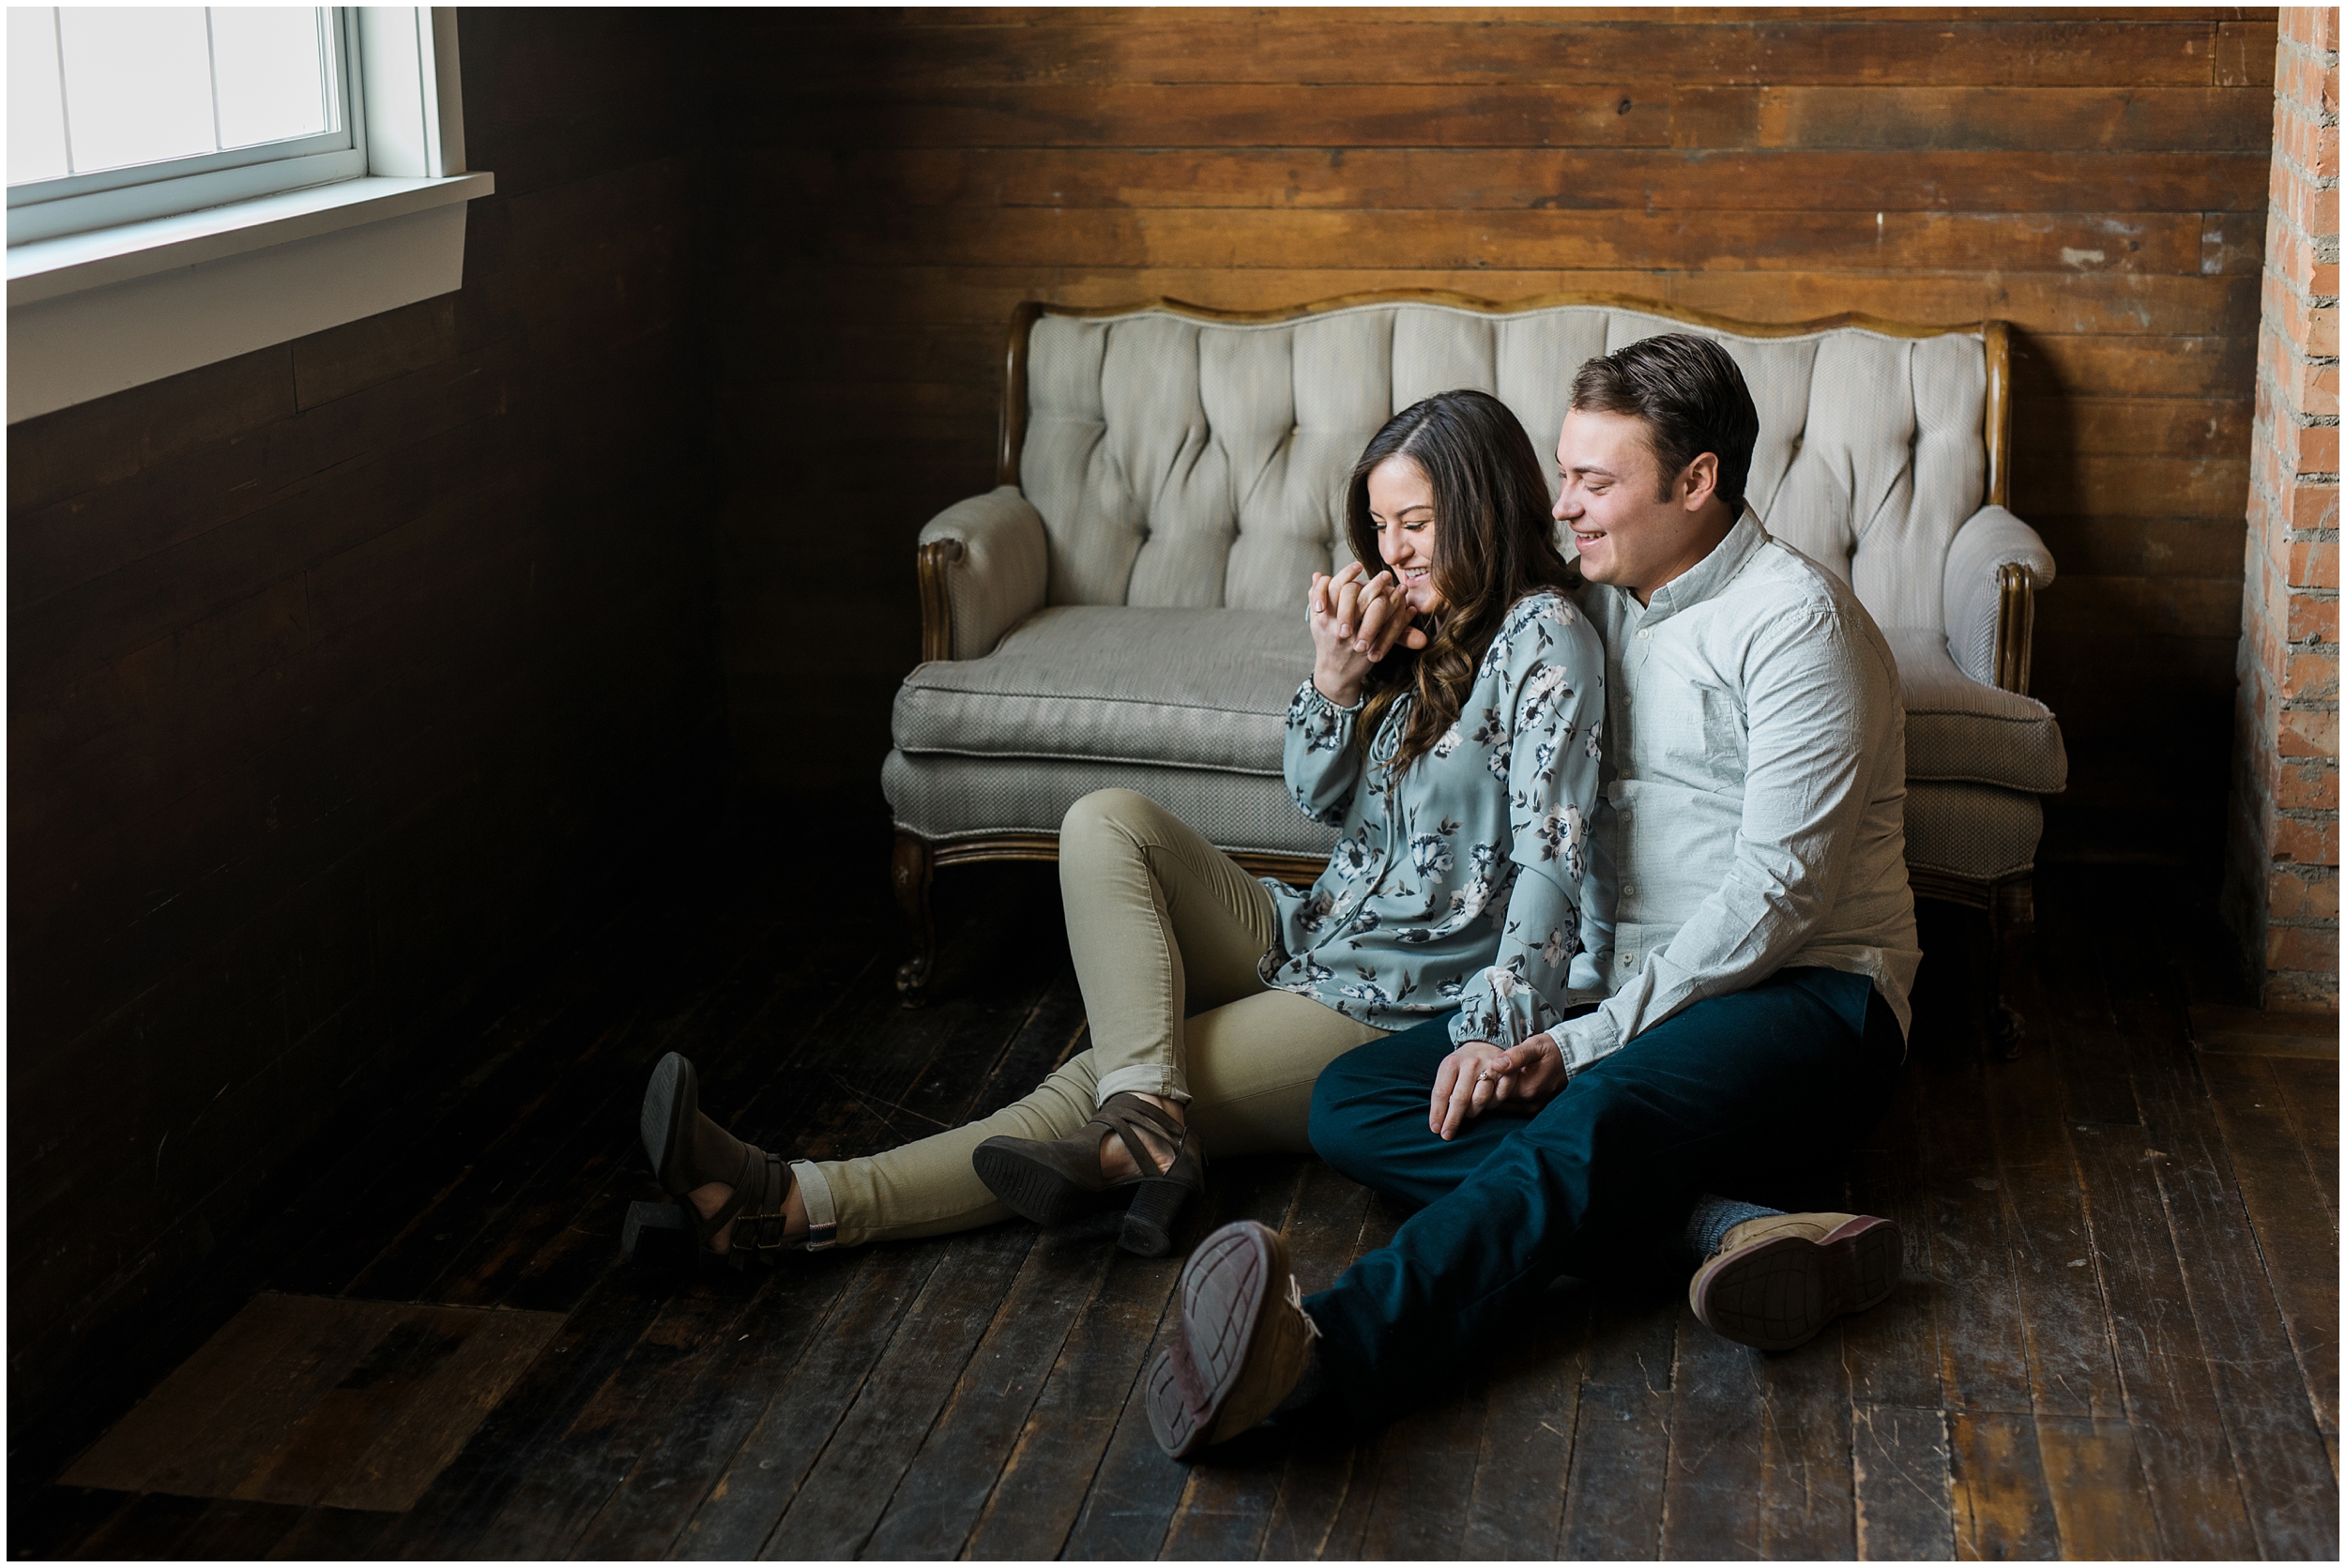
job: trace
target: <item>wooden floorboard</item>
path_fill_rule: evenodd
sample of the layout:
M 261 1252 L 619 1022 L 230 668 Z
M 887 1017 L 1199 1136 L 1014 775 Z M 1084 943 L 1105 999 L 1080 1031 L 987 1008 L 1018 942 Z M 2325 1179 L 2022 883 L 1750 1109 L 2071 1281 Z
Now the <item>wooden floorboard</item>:
M 2271 1058 L 2267 1065 L 2289 1104 L 2292 1129 L 2309 1152 L 2312 1181 L 2334 1223 L 2338 1215 L 2339 1069 L 2336 1063 L 2320 1060 Z
M 2123 1419 L 2040 1414 L 2035 1419 L 2037 1443 L 2064 1557 L 2113 1560 L 2146 1560 L 2160 1556 L 2158 1530 L 2134 1430 Z
M 922 1556 L 940 1541 L 967 1542 L 1008 1465 L 1072 1330 L 1098 1292 L 1115 1261 L 1114 1239 L 1104 1232 L 1074 1233 L 1066 1228 L 1036 1236 L 1007 1292 L 991 1302 L 984 1331 L 917 1454 L 895 1480 L 862 1555 L 890 1560 Z
M 1958 1558 L 1973 1560 L 2048 1560 L 2060 1556 L 2055 1511 L 2037 1440 L 2035 1420 L 2028 1414 L 1960 1408 L 1948 1412 L 1950 1496 Z
M 1999 1193 L 2003 1199 L 2015 1302 L 2032 1407 L 2036 1415 L 2124 1416 L 2124 1408 L 2108 1318 L 2092 1264 L 2089 1221 L 2053 1057 L 2041 1050 L 1986 1073 Z
M 2213 1380 L 2182 1286 L 2181 1272 L 2157 1194 L 2141 1179 L 2156 1154 L 2141 1129 L 2099 1126 L 2079 1134 L 2078 1147 L 2094 1232 L 2095 1267 L 2109 1308 L 2126 1408 L 2147 1478 L 2165 1557 L 2234 1558 L 2256 1555 L 2232 1454 L 2217 1406 Z
M 1387 1454 L 1394 1449 L 1391 1435 L 1362 1431 L 1338 1408 L 1295 1423 L 1283 1463 L 1278 1495 L 1265 1530 L 1262 1556 L 1273 1559 L 1357 1559 Z M 1307 1165 L 1289 1232 L 1298 1281 L 1307 1290 L 1328 1287 L 1360 1256 L 1388 1243 L 1408 1211 L 1401 1204 L 1352 1183 L 1316 1163 Z
M 558 1326 L 410 1507 L 339 1507 L 325 1477 L 388 1428 L 446 1347 L 380 1334 L 250 1354 L 309 1392 L 308 1417 L 240 1398 L 238 1367 L 189 1361 L 227 1415 L 217 1437 L 97 1485 L 59 1484 L 67 1460 L 12 1487 L 11 1556 L 123 1559 L 655 1558 L 1013 1559 L 2260 1557 L 2332 1552 L 2337 1524 L 2337 1063 L 2256 1051 L 2254 1030 L 2195 1045 L 2182 976 L 2205 974 L 2118 870 L 2046 876 L 2025 1054 L 2008 1063 L 1983 1055 L 1971 969 L 1985 948 L 1960 912 L 1928 906 L 1907 1081 L 1849 1162 L 1847 1204 L 1899 1222 L 1906 1254 L 1900 1290 L 1796 1351 L 1763 1357 L 1709 1335 L 1686 1309 L 1683 1276 L 1629 1264 L 1558 1284 L 1448 1399 L 1375 1429 L 1319 1415 L 1282 1419 L 1185 1467 L 1155 1449 L 1140 1397 L 1144 1368 L 1167 1341 L 1180 1261 L 1119 1252 L 1113 1217 L 1043 1237 L 1023 1224 L 785 1258 L 780 1268 L 683 1277 L 621 1262 L 615 1239 L 628 1202 L 654 1195 L 632 1127 L 644 1073 L 668 1048 L 694 1058 L 709 1111 L 748 1139 L 815 1159 L 871 1151 L 1002 1108 L 1087 1043 L 1048 866 L 955 872 L 934 1003 L 907 1012 L 891 985 L 897 930 L 875 886 L 821 922 L 784 916 L 746 873 L 681 876 L 628 909 L 594 912 L 450 1035 L 446 1067 L 336 1148 L 282 1215 L 283 1248 L 190 1296 L 221 1316 L 176 1329 L 188 1354 L 263 1288 L 343 1302 L 348 1315 L 530 1309 Z M 1242 1216 L 1282 1227 L 1306 1291 L 1387 1241 L 1409 1211 L 1305 1156 L 1218 1161 L 1178 1241 Z
M 1856 1555 L 1863 1560 L 1942 1560 L 1955 1557 L 1956 1535 L 1947 1414 L 1944 1410 L 1860 1401 L 1852 1409 L 1852 1462 Z
M 1150 1340 L 1133 1360 L 1134 1375 L 1120 1394 L 1114 1425 L 1091 1468 L 1084 1500 L 1059 1555 L 1091 1560 L 1155 1557 L 1173 1533 L 1177 1516 L 1190 1505 L 1198 1487 L 1210 1494 L 1229 1484 L 1194 1468 L 1167 1465 L 1150 1434 L 1143 1396 L 1147 1368 L 1165 1347 L 1178 1317 L 1172 1295 L 1180 1270 L 1161 1260 L 1147 1260 L 1146 1274 L 1164 1290 L 1150 1323 Z M 1286 1224 L 1297 1194 L 1301 1162 L 1287 1158 L 1255 1158 L 1223 1163 L 1201 1218 L 1216 1225 L 1247 1218 L 1276 1226 Z M 1254 1433 L 1252 1441 L 1234 1446 L 1232 1466 L 1251 1469 L 1261 1465 L 1266 1435 Z
M 1495 1352 L 1485 1392 L 1483 1422 L 1457 1555 L 1477 1560 L 1537 1560 L 1556 1557 L 1571 1469 L 1589 1337 L 1590 1291 L 1577 1281 L 1548 1291 L 1536 1312 L 1537 1332 L 1519 1335 Z
M 16 1488 L 8 1512 L 8 1557 L 22 1560 L 49 1560 L 62 1558 L 137 1502 L 135 1495 L 105 1488 L 83 1488 L 66 1484 L 32 1485 Z
M 1589 1382 L 1581 1389 L 1557 1556 L 1570 1560 L 1655 1559 L 1661 1555 L 1664 1493 L 1669 1460 L 1669 1393 L 1640 1382 L 1623 1385 Z
M 1747 1560 L 1760 1556 L 1761 1450 L 1766 1429 L 1762 1354 L 1700 1330 L 1688 1306 L 1681 1302 L 1668 1417 L 1669 1449 L 1664 1493 L 1662 1555 L 1673 1560 Z
M 1987 1105 L 1984 1069 L 1974 1058 L 1918 1062 L 1910 1073 L 1910 1089 L 1921 1091 L 1929 1108 L 1923 1121 L 1930 1207 L 1931 1255 L 1935 1271 L 1930 1298 L 1938 1326 L 1944 1399 L 1950 1408 L 2024 1414 L 2032 1408 L 2028 1360 L 2013 1258 L 2015 1241 Z
M 2198 1059 L 2214 1102 L 2223 1140 L 2321 1431 L 2337 1431 L 2338 1294 L 2336 1262 L 2338 1241 L 2337 1217 L 2315 1178 L 2316 1156 L 2296 1125 L 2272 1058 L 2202 1056 Z
M 1934 1305 L 1938 1287 L 1932 1256 L 1933 1238 L 1919 1097 L 1902 1091 L 1869 1138 L 1852 1154 L 1846 1211 L 1881 1215 L 1897 1223 L 1903 1246 L 1900 1284 L 1883 1308 L 1841 1322 L 1844 1366 L 1851 1380 L 1852 1409 L 1872 1405 L 1936 1409 L 1943 1406 L 1943 1361 L 1939 1343 L 1939 1316 Z
M 841 1560 L 861 1556 L 883 1510 L 894 1497 L 971 1362 L 1036 1241 L 1030 1227 L 997 1226 L 952 1239 L 869 1376 L 824 1444 L 823 1451 L 757 1555 L 785 1560 Z
M 1382 1560 L 1419 1560 L 1465 1557 L 1465 1533 L 1481 1451 L 1481 1438 L 1489 1411 L 1488 1381 L 1480 1377 L 1464 1379 L 1455 1395 L 1399 1418 L 1386 1437 L 1374 1505 L 1366 1516 L 1361 1556 Z
M 565 1327 L 411 1512 L 389 1536 L 398 1545 L 385 1555 L 474 1558 L 514 1491 L 547 1455 L 557 1452 L 576 1417 L 628 1360 L 643 1332 L 668 1304 L 668 1289 L 617 1269 L 569 1315 Z
M 1179 1257 L 1150 1259 L 1114 1256 L 1105 1259 L 1095 1288 L 1073 1321 L 1046 1370 L 1037 1393 L 965 1539 L 973 1559 L 1040 1560 L 1057 1557 L 1072 1532 L 1142 1368 L 1180 1269 Z M 1077 1244 L 1098 1247 L 1112 1240 L 1095 1232 Z
M 1837 1322 L 1797 1355 L 1761 1357 L 1762 1386 L 1759 1545 L 1761 1557 L 1855 1556 L 1855 1530 L 1852 1413 L 1847 1349 Z
M 61 1555 L 83 1560 L 131 1560 L 167 1559 L 178 1555 L 178 1546 L 212 1505 L 212 1499 L 159 1493 L 139 1494 L 131 1505 L 119 1512 Z
M 174 1547 L 172 1556 L 190 1560 L 251 1561 L 267 1557 L 303 1519 L 309 1510 L 299 1505 L 243 1499 L 218 1499 L 206 1510 Z
M 571 1546 L 574 1555 L 593 1559 L 663 1556 L 670 1550 L 754 1429 L 794 1368 L 824 1344 L 824 1327 L 855 1273 L 859 1255 L 833 1253 L 802 1260 L 806 1266 L 775 1271 L 746 1305 L 731 1335 L 710 1345 L 689 1386 L 676 1393 L 647 1446 Z
M 845 1271 L 844 1286 L 828 1307 L 803 1351 L 667 1548 L 670 1555 L 694 1559 L 744 1560 L 756 1556 L 826 1445 L 842 1413 L 858 1395 L 913 1299 L 937 1266 L 947 1242 L 824 1256 L 815 1267 Z
M 535 1445 L 530 1463 L 511 1479 L 496 1510 L 470 1546 L 474 1556 L 542 1560 L 566 1556 L 641 1458 L 647 1446 L 657 1442 L 706 1362 L 718 1346 L 738 1341 L 750 1301 L 727 1281 L 690 1291 L 666 1302 L 646 1326 L 627 1353 L 558 1434 Z
M 2247 1517 L 2262 1556 L 2298 1560 L 2333 1553 L 2338 1542 L 2338 1499 L 2301 1369 L 2217 1124 L 2217 1113 L 2190 1044 L 2180 997 L 2158 986 L 2164 973 L 2126 977 L 2118 1012 L 2142 1045 L 2137 1067 L 2137 1091 L 2162 1154 L 2148 1162 L 2163 1196 L 2198 1336 L 2211 1368 L 2223 1423 L 2234 1452 Z

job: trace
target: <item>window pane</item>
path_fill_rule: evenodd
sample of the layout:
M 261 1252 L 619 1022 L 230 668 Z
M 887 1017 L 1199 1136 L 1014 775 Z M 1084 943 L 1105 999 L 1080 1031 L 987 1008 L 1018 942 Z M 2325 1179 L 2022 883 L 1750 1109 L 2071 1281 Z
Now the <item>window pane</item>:
M 236 147 L 319 133 L 331 129 L 327 113 L 328 95 L 323 76 L 322 11 L 307 8 L 215 8 L 211 9 L 214 80 L 217 88 L 221 147 Z
M 8 13 L 8 184 L 11 186 L 61 176 L 69 173 L 55 44 L 53 8 L 10 7 Z
M 200 8 L 124 8 L 68 7 L 61 9 L 66 107 L 72 129 L 72 161 L 76 172 L 113 168 L 213 151 L 216 146 L 205 13 Z

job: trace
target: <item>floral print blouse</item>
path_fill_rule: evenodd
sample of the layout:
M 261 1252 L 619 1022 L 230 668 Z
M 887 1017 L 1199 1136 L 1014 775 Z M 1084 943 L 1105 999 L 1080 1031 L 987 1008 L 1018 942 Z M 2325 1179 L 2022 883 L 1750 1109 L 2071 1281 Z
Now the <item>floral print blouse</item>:
M 1396 1030 L 1455 1007 L 1451 1038 L 1511 1047 L 1558 1024 L 1572 957 L 1581 950 L 1579 912 L 1589 818 L 1598 786 L 1605 663 L 1599 638 L 1568 598 L 1545 589 L 1516 603 L 1493 638 L 1458 721 L 1405 773 L 1391 769 L 1414 697 L 1406 693 L 1389 707 L 1363 763 L 1351 739 L 1362 705 L 1339 708 L 1305 680 L 1286 714 L 1285 773 L 1294 799 L 1310 818 L 1343 829 L 1327 868 L 1307 892 L 1264 878 L 1278 911 L 1279 937 L 1258 967 L 1265 983 L 1303 994 L 1374 1027 Z

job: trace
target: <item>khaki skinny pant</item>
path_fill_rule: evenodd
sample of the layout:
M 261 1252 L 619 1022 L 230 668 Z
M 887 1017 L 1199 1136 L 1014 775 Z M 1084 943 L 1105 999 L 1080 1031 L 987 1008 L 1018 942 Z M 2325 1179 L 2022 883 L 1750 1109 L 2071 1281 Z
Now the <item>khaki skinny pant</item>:
M 1109 1094 L 1129 1089 L 1181 1101 L 1210 1159 L 1262 1151 L 1307 1151 L 1312 1085 L 1328 1061 L 1386 1032 L 1354 1021 L 1309 997 L 1265 987 L 1257 966 L 1275 936 L 1274 906 L 1263 887 L 1179 818 L 1137 792 L 1096 791 L 1071 807 L 1059 841 L 1062 895 L 1073 957 L 1089 1020 L 1092 1044 L 1052 1073 L 1033 1093 L 988 1118 L 871 1157 L 837 1162 L 795 1162 L 815 1248 L 939 1234 L 992 1223 L 1013 1215 L 974 1175 L 970 1154 L 988 1136 L 1059 1139 L 1077 1131 Z

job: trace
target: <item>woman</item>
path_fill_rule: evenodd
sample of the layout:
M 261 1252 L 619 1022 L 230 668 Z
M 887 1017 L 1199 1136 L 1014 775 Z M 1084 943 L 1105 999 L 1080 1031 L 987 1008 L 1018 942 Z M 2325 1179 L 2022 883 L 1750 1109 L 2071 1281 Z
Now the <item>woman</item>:
M 1021 1102 L 980 1121 L 861 1160 L 790 1163 L 736 1139 L 701 1113 L 691 1064 L 672 1053 L 656 1067 L 642 1110 L 644 1145 L 682 1224 L 710 1254 L 770 1261 L 781 1250 L 937 1234 L 1021 1214 L 1046 1225 L 1124 1201 L 1123 1246 L 1163 1255 L 1182 1203 L 1202 1185 L 1205 1152 L 1307 1151 L 1311 1086 L 1325 1064 L 1353 1047 L 1453 1009 L 1452 1040 L 1508 1048 L 1534 1040 L 1555 1023 L 1578 936 L 1585 821 L 1597 784 L 1604 666 L 1600 644 L 1567 593 L 1572 580 L 1554 540 L 1542 466 L 1512 412 L 1484 392 L 1455 390 L 1424 400 L 1393 418 L 1367 445 L 1348 483 L 1347 529 L 1356 561 L 1332 576 L 1315 573 L 1306 606 L 1316 662 L 1287 712 L 1285 773 L 1298 806 L 1343 832 L 1327 868 L 1308 892 L 1254 877 L 1161 807 L 1130 790 L 1097 791 L 1071 809 L 1060 836 L 1061 891 L 1092 1043 Z

